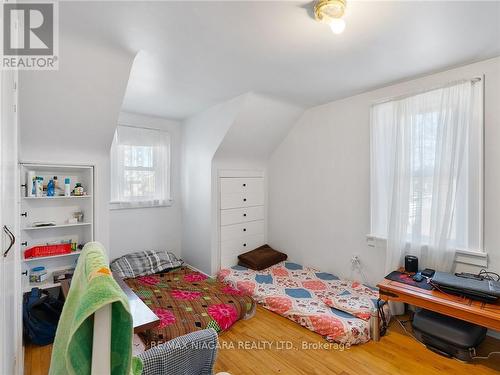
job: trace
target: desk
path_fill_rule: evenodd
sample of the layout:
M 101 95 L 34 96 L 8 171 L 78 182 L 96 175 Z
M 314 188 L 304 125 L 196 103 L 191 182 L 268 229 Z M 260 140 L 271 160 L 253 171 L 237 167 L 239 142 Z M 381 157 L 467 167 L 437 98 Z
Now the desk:
M 395 281 L 385 279 L 378 284 L 380 300 L 389 301 L 402 302 L 433 311 L 498 331 L 500 331 L 500 300 L 493 304 L 474 300 L 467 298 L 443 293 L 436 290 L 427 290 Z
M 160 322 L 159 318 L 152 311 L 130 288 L 122 279 L 113 274 L 115 280 L 124 292 L 128 300 L 133 321 L 134 333 L 142 332 L 156 327 Z M 69 291 L 71 280 L 63 280 L 61 283 L 61 289 L 65 299 Z

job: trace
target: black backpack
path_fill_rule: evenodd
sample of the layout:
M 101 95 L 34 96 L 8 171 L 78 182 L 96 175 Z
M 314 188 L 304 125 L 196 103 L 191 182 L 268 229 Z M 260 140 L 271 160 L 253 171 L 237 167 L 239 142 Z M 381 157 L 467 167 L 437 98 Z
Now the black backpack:
M 58 323 L 63 307 L 63 302 L 51 296 L 46 290 L 42 290 L 38 288 L 33 288 L 30 292 L 26 293 L 23 299 L 23 329 L 25 337 L 34 344 L 39 345 L 44 345 L 51 344 L 54 340 L 55 335 Z

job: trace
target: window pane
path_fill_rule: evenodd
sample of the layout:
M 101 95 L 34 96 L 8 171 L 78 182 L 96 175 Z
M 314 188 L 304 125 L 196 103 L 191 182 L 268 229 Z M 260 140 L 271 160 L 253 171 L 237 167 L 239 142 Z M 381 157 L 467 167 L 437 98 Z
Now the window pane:
M 431 214 L 432 197 L 434 185 L 434 172 L 435 168 L 436 144 L 438 129 L 438 112 L 420 113 L 414 116 L 410 149 L 411 147 L 411 177 L 412 181 L 410 195 L 409 218 L 408 235 L 417 234 L 424 238 L 429 238 L 431 234 Z
M 126 126 L 117 126 L 111 150 L 111 173 L 112 181 L 111 192 L 112 202 L 123 207 L 147 207 L 165 204 L 170 198 L 170 137 L 168 133 L 160 130 Z
M 124 167 L 137 167 L 152 168 L 154 164 L 153 155 L 153 147 L 147 146 L 142 146 L 124 145 Z
M 146 171 L 128 170 L 124 170 L 124 197 L 133 200 L 136 198 L 154 197 L 155 193 L 155 171 Z

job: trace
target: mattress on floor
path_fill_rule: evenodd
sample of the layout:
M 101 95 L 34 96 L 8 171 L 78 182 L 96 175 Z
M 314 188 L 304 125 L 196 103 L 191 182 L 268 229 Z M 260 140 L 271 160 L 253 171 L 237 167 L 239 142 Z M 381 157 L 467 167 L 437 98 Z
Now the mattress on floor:
M 364 296 L 374 300 L 378 300 L 378 290 L 364 285 L 355 281 L 342 280 L 332 274 L 319 271 L 313 268 L 286 261 L 260 271 L 256 271 L 240 266 L 219 270 L 218 280 L 227 284 L 233 288 L 251 296 L 265 308 L 281 315 L 323 336 L 329 341 L 353 345 L 367 342 L 370 338 L 370 326 L 369 319 L 360 319 L 349 313 L 328 306 L 322 301 L 329 300 L 352 294 Z M 389 315 L 389 311 L 386 306 L 384 310 Z
M 251 297 L 216 280 L 186 267 L 182 267 L 173 271 L 123 280 L 160 319 L 160 324 L 155 328 L 138 334 L 148 349 L 152 346 L 157 345 L 174 338 L 188 333 L 207 328 L 213 328 L 218 332 L 229 329 L 238 320 L 251 318 L 255 311 L 255 302 Z

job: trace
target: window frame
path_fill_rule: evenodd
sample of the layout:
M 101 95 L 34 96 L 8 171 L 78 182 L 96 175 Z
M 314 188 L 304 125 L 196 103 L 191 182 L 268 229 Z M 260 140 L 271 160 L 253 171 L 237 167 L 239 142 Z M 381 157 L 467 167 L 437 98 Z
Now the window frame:
M 115 135 L 114 135 L 110 151 L 110 194 L 109 209 L 112 210 L 131 209 L 150 208 L 168 207 L 172 206 L 174 202 L 172 196 L 172 186 L 171 182 L 172 178 L 172 138 L 170 132 L 165 130 L 151 127 L 133 125 L 122 122 L 118 123 L 114 134 L 116 134 L 118 127 L 126 127 L 138 129 L 142 129 L 148 131 L 156 131 L 165 133 L 168 139 L 167 148 L 167 160 L 165 164 L 165 176 L 167 193 L 163 203 L 155 203 L 150 200 L 132 200 L 126 201 L 116 200 L 113 194 L 112 186 L 114 182 L 113 169 L 113 164 L 116 157 L 118 157 L 118 152 L 114 150 L 115 142 Z M 133 170 L 140 171 L 157 171 L 157 160 L 153 159 L 153 168 L 133 167 L 124 168 L 124 171 L 129 171 Z

